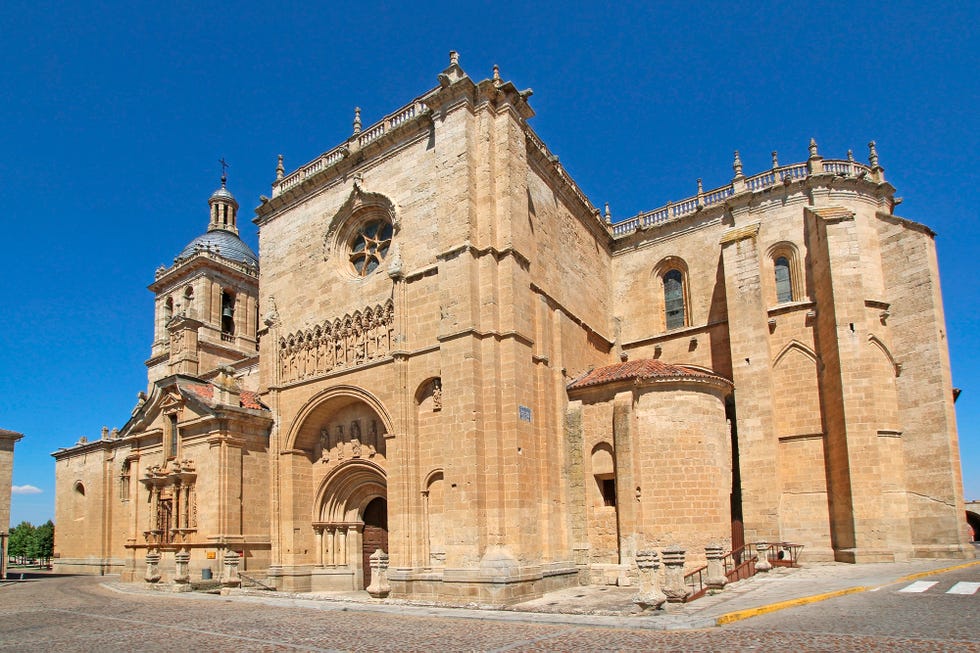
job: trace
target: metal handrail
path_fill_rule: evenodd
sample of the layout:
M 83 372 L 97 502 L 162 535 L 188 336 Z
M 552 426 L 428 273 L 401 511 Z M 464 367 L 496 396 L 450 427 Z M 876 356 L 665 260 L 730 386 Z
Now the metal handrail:
M 276 591 L 276 588 L 265 584 L 255 578 L 239 572 L 238 575 L 243 580 L 242 584 L 242 588 L 246 587 L 244 581 L 246 580 L 262 588 L 269 591 Z
M 773 566 L 798 567 L 799 556 L 805 545 L 785 542 L 778 543 L 769 543 L 767 550 L 767 559 Z
M 689 602 L 697 599 L 705 595 L 708 588 L 706 584 L 707 566 L 703 566 L 692 571 L 684 576 L 684 583 L 690 591 L 683 601 Z
M 726 577 L 729 582 L 733 582 L 751 577 L 755 574 L 755 563 L 758 559 L 757 555 L 752 552 L 749 545 L 745 545 L 725 555 L 722 559 Z

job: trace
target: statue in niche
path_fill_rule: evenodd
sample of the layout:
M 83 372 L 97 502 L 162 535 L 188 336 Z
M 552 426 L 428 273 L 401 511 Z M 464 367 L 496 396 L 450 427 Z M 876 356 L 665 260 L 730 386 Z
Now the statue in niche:
M 433 412 L 441 411 L 442 407 L 442 392 L 440 379 L 433 382 L 432 396 L 433 404 Z
M 360 440 L 361 434 L 360 424 L 359 420 L 352 420 L 350 430 L 350 435 L 352 447 L 352 456 L 356 458 L 360 457 L 361 453 L 361 444 Z
M 343 445 L 344 439 L 344 428 L 342 424 L 338 424 L 336 428 L 337 432 L 338 454 L 338 460 L 342 460 L 344 457 L 344 449 Z
M 329 452 L 330 448 L 329 435 L 329 430 L 325 427 L 320 430 L 319 447 L 319 453 L 318 457 L 325 462 L 329 460 Z

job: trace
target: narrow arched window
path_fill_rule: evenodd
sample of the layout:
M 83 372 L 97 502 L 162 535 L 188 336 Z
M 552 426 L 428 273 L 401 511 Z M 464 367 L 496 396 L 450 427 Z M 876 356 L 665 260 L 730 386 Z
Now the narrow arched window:
M 672 329 L 682 327 L 686 324 L 683 281 L 683 275 L 678 269 L 671 269 L 663 277 L 666 329 Z
M 781 303 L 793 301 L 792 284 L 790 266 L 789 260 L 784 256 L 780 256 L 774 260 L 777 302 Z

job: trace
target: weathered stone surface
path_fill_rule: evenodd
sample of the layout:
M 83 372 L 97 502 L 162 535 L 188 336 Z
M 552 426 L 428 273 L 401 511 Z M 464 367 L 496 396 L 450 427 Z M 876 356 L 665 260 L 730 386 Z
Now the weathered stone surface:
M 675 575 L 713 561 L 708 584 L 722 586 L 715 555 L 745 541 L 802 543 L 808 560 L 899 560 L 914 556 L 973 556 L 966 540 L 951 382 L 933 233 L 892 213 L 895 196 L 879 165 L 821 158 L 814 143 L 805 162 L 737 178 L 730 184 L 617 224 L 608 224 L 530 127 L 527 95 L 501 79 L 473 81 L 455 61 L 441 74 L 439 86 L 292 173 L 278 170 L 272 197 L 257 208 L 262 269 L 235 248 L 237 203 L 224 186 L 209 200 L 208 232 L 223 248 L 187 250 L 154 278 L 155 325 L 148 384 L 122 429 L 56 453 L 58 570 L 120 573 L 130 582 L 146 577 L 144 555 L 159 548 L 158 573 L 168 580 L 211 573 L 238 582 L 225 564 L 240 551 L 240 572 L 286 591 L 359 590 L 387 578 L 392 596 L 510 603 L 579 581 L 648 587 L 632 561 L 642 552 L 678 543 L 690 554 L 667 564 L 663 593 L 677 601 L 688 592 Z M 390 554 L 390 569 L 375 575 L 369 555 L 380 549 Z M 187 549 L 186 565 L 170 552 Z

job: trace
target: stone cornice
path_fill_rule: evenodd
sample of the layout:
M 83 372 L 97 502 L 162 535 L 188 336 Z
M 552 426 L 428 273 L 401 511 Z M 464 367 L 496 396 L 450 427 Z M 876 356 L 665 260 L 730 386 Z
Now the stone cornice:
M 213 252 L 200 251 L 188 258 L 177 261 L 172 266 L 159 273 L 156 279 L 147 288 L 157 294 L 165 292 L 185 283 L 189 280 L 199 278 L 204 268 L 216 268 L 220 271 L 247 284 L 257 284 L 259 272 L 257 267 L 229 259 Z

